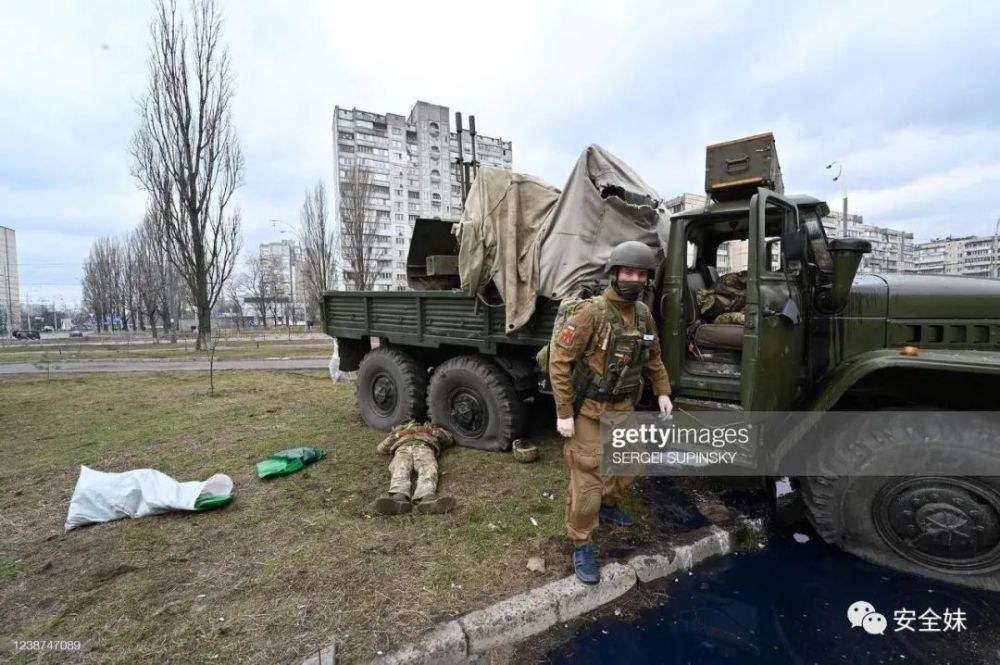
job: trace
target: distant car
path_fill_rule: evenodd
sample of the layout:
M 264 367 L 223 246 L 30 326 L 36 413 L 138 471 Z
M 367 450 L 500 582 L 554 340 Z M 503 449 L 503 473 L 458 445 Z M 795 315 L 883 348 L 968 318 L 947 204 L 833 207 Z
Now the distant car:
M 49 326 L 45 326 L 42 328 L 42 332 L 46 333 L 50 333 L 54 332 L 54 331 L 53 327 Z
M 36 330 L 29 330 L 25 331 L 19 330 L 15 330 L 12 334 L 13 338 L 24 340 L 29 340 L 31 339 L 40 340 L 40 333 Z
M 73 326 L 69 333 L 69 337 L 83 337 L 83 329 L 78 326 Z

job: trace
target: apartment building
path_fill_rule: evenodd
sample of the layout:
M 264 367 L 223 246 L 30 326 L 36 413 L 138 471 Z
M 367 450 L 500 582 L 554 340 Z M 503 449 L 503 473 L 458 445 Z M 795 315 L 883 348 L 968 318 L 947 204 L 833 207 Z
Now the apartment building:
M 19 327 L 21 315 L 19 300 L 19 281 L 15 230 L 0 225 L 0 328 L 4 328 L 9 332 Z
M 335 108 L 333 122 L 334 164 L 337 177 L 335 204 L 339 205 L 341 188 L 347 183 L 350 169 L 356 165 L 370 173 L 372 194 L 370 205 L 375 231 L 371 234 L 376 272 L 374 290 L 402 290 L 406 288 L 406 256 L 414 222 L 420 217 L 458 220 L 463 205 L 462 172 L 459 163 L 459 136 L 452 129 L 449 107 L 418 101 L 407 115 L 388 113 L 383 114 L 339 106 Z M 478 164 L 511 170 L 512 166 L 512 143 L 503 139 L 477 134 L 475 138 L 475 157 Z M 349 260 L 341 255 L 338 286 L 352 288 L 354 278 Z M 472 136 L 466 126 L 462 131 L 463 159 L 472 161 Z

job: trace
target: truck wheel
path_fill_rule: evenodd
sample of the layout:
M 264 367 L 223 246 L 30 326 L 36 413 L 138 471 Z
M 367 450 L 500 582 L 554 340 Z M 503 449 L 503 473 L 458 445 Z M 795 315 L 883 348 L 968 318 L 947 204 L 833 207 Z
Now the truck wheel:
M 956 451 L 986 468 L 996 468 L 998 452 L 991 444 L 996 425 L 983 418 L 970 416 L 959 428 L 948 420 L 940 420 L 932 425 L 900 416 L 890 417 L 888 424 L 877 430 L 866 429 L 843 432 L 829 438 L 817 454 L 816 464 L 823 474 L 801 478 L 802 496 L 812 525 L 824 539 L 857 556 L 887 567 L 960 585 L 1000 591 L 1000 477 L 971 477 L 954 475 L 920 476 L 914 473 L 938 468 L 945 474 L 955 466 Z M 903 475 L 892 477 L 858 475 L 869 464 L 889 465 Z
M 355 395 L 363 421 L 371 427 L 382 430 L 388 430 L 409 420 L 422 421 L 425 411 L 427 386 L 426 373 L 406 352 L 390 347 L 379 347 L 368 352 L 362 360 L 358 370 Z
M 434 370 L 431 376 L 428 400 L 428 407 L 432 422 L 450 431 L 459 445 L 486 450 L 506 450 L 521 428 L 524 418 L 524 405 L 518 397 L 511 377 L 489 358 L 474 356 L 460 356 L 445 361 Z

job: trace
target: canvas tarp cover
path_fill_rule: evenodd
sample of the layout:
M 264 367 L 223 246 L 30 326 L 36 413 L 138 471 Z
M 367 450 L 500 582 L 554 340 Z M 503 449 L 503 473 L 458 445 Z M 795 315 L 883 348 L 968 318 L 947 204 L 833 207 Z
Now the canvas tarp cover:
M 514 330 L 527 322 L 533 312 L 538 282 L 538 265 L 537 242 L 538 236 L 559 199 L 559 190 L 534 177 L 497 168 L 482 167 L 472 184 L 456 233 L 459 243 L 459 271 L 462 288 L 468 295 L 481 294 L 491 282 L 495 284 L 505 303 L 507 330 Z
M 583 150 L 562 192 L 534 177 L 490 168 L 482 168 L 472 186 L 457 232 L 459 239 L 459 269 L 463 291 L 470 295 L 481 293 L 492 280 L 505 303 L 507 331 L 515 330 L 531 319 L 537 295 L 559 300 L 603 274 L 612 248 L 625 240 L 640 240 L 659 252 L 657 226 L 670 218 L 656 193 L 624 162 L 595 144 Z

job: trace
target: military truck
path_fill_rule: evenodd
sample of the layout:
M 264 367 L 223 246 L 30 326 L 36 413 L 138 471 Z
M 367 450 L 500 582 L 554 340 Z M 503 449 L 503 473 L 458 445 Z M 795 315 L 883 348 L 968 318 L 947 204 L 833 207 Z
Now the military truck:
M 821 220 L 830 211 L 824 201 L 805 195 L 785 195 L 772 136 L 763 135 L 708 146 L 706 176 L 707 205 L 672 215 L 665 255 L 649 294 L 676 407 L 689 410 L 829 412 L 835 410 L 923 409 L 992 410 L 1000 393 L 1000 282 L 988 279 L 941 275 L 857 274 L 870 242 L 855 238 L 828 238 Z M 451 430 L 462 445 L 503 451 L 525 426 L 525 406 L 546 387 L 533 356 L 550 338 L 558 304 L 541 298 L 527 326 L 505 333 L 503 304 L 496 296 L 472 297 L 454 288 L 454 243 L 445 221 L 417 225 L 409 258 L 412 285 L 426 290 L 399 292 L 328 292 L 325 297 L 327 333 L 337 339 L 342 370 L 357 370 L 357 402 L 363 420 L 383 430 L 407 419 L 426 417 Z M 923 450 L 929 434 L 904 427 L 893 432 L 837 433 L 812 452 L 820 473 L 795 479 L 812 524 L 825 540 L 870 560 L 895 568 L 971 586 L 1000 590 L 1000 479 L 993 477 L 868 477 L 855 472 L 884 454 Z M 745 325 L 701 323 L 694 295 L 717 280 L 721 256 L 747 249 Z M 987 442 L 992 422 L 972 415 L 960 431 L 937 431 L 938 442 L 997 456 Z M 795 453 L 797 439 L 783 439 L 775 456 Z

